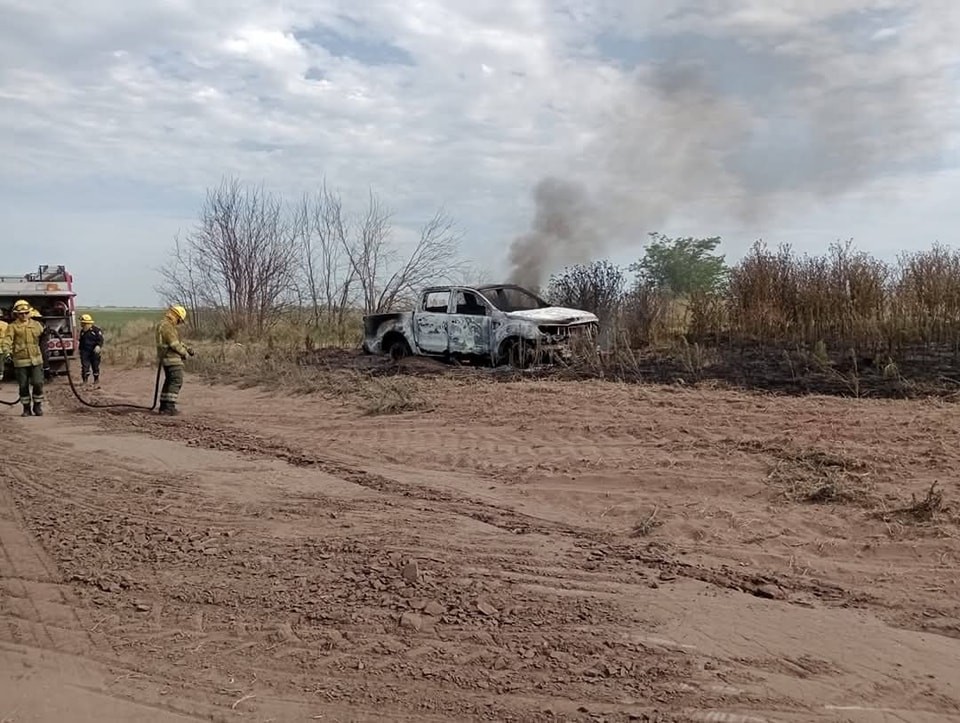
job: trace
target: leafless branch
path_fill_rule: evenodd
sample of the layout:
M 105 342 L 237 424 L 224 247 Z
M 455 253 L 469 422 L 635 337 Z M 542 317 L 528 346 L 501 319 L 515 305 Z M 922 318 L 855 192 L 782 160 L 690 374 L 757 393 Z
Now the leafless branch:
M 162 272 L 168 293 L 176 293 L 196 310 L 204 306 L 218 313 L 226 335 L 231 337 L 246 332 L 261 333 L 275 322 L 292 294 L 297 257 L 295 239 L 296 225 L 285 215 L 282 201 L 278 196 L 265 192 L 261 186 L 249 186 L 231 178 L 208 192 L 196 226 L 182 241 L 178 239 L 172 258 Z
M 435 283 L 452 280 L 465 266 L 458 258 L 461 235 L 450 217 L 441 209 L 421 228 L 419 239 L 416 245 L 404 262 L 387 279 L 378 296 L 374 311 L 383 311 L 394 307 L 397 302 L 413 295 L 422 287 Z

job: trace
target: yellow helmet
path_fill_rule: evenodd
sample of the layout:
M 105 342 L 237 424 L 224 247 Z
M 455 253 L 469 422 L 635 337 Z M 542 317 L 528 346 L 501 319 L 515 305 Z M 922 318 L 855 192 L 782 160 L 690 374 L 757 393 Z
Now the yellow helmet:
M 31 306 L 29 313 L 31 318 L 39 318 L 42 316 L 40 312 L 36 309 L 32 307 Z
M 93 317 L 89 314 L 84 313 L 80 317 L 80 324 L 89 324 L 93 325 L 94 321 Z
M 22 299 L 16 301 L 13 307 L 13 313 L 29 313 L 31 309 L 30 304 L 26 301 Z
M 187 312 L 185 308 L 181 305 L 171 305 L 168 311 L 175 316 L 182 322 L 186 320 L 187 316 Z

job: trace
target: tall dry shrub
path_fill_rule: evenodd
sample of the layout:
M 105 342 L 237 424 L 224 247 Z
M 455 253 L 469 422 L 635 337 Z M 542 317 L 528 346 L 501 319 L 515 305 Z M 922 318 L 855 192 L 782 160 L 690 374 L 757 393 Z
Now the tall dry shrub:
M 728 295 L 720 292 L 702 292 L 693 294 L 689 297 L 687 309 L 688 321 L 687 332 L 690 338 L 703 342 L 711 343 L 718 343 L 725 338 L 729 331 L 728 314 Z
M 732 335 L 740 341 L 748 343 L 780 342 L 788 339 L 795 323 L 798 294 L 796 275 L 796 264 L 790 246 L 781 246 L 777 252 L 771 252 L 763 241 L 757 241 L 738 264 L 731 269 L 727 291 L 727 304 Z
M 831 245 L 827 255 L 795 259 L 797 288 L 796 322 L 794 327 L 798 333 L 793 336 L 792 341 L 808 343 L 822 342 L 858 349 L 877 346 L 884 342 L 883 330 L 888 298 L 888 281 L 891 272 L 886 264 L 864 252 L 855 250 L 851 243 Z
M 562 272 L 550 276 L 547 292 L 547 299 L 555 305 L 589 311 L 597 315 L 603 328 L 607 328 L 611 326 L 622 302 L 626 280 L 622 269 L 606 260 L 600 260 L 585 264 L 580 264 L 564 268 Z
M 955 345 L 960 335 L 960 252 L 935 244 L 930 250 L 902 254 L 899 258 L 899 274 L 893 289 L 889 333 L 896 341 L 898 345 L 913 344 L 949 343 Z
M 647 286 L 637 286 L 623 297 L 617 327 L 631 348 L 639 348 L 656 344 L 670 336 L 669 324 L 672 300 L 668 292 Z
M 759 241 L 732 271 L 727 296 L 731 335 L 744 343 L 797 344 L 826 343 L 830 345 L 859 348 L 883 343 L 891 272 L 886 264 L 864 252 L 856 251 L 850 243 L 832 245 L 828 253 L 821 256 L 797 256 L 789 246 L 782 246 L 774 253 Z

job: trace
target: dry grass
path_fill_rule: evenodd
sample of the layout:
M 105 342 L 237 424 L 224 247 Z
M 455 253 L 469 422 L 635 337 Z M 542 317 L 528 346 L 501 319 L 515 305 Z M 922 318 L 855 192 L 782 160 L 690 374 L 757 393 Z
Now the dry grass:
M 320 364 L 301 364 L 302 348 L 275 345 L 271 348 L 264 344 L 212 343 L 197 344 L 197 356 L 187 360 L 187 369 L 197 373 L 210 383 L 233 384 L 243 388 L 267 385 L 278 392 L 293 395 L 319 395 L 329 398 L 336 398 L 357 406 L 362 413 L 368 415 L 396 414 L 429 408 L 422 393 L 420 380 L 401 376 L 383 377 L 361 371 Z
M 835 244 L 826 255 L 801 257 L 786 246 L 774 251 L 759 243 L 732 270 L 729 287 L 718 294 L 696 296 L 688 301 L 688 323 L 684 334 L 697 339 L 722 339 L 740 344 L 824 346 L 847 356 L 853 350 L 864 355 L 893 354 L 907 346 L 937 344 L 957 345 L 960 340 L 960 251 L 934 245 L 931 249 L 903 255 L 895 264 L 884 262 L 847 244 Z
M 760 242 L 731 270 L 728 286 L 720 290 L 677 299 L 653 289 L 637 289 L 623 296 L 614 313 L 607 315 L 602 337 L 606 348 L 674 347 L 684 342 L 703 347 L 771 347 L 827 351 L 823 361 L 854 357 L 882 358 L 887 366 L 908 348 L 940 346 L 955 351 L 960 348 L 960 251 L 936 245 L 927 250 L 902 255 L 896 263 L 885 262 L 846 244 L 834 244 L 825 255 L 799 255 L 786 245 L 773 251 Z
M 663 520 L 659 519 L 657 516 L 659 509 L 655 507 L 648 516 L 634 525 L 631 530 L 630 537 L 648 537 L 652 532 L 663 524 Z
M 910 504 L 897 508 L 879 510 L 873 516 L 886 522 L 897 521 L 901 523 L 909 523 L 920 524 L 936 522 L 940 516 L 950 511 L 945 505 L 942 489 L 938 489 L 938 483 L 934 481 L 924 496 L 918 500 L 915 494 L 911 494 L 911 500 Z
M 869 506 L 874 502 L 875 497 L 870 479 L 872 473 L 866 463 L 837 454 L 815 449 L 790 449 L 783 448 L 774 450 L 776 460 L 768 474 L 768 481 L 779 490 L 779 496 L 789 501 L 811 504 L 850 504 Z
M 365 401 L 364 414 L 371 416 L 378 415 L 399 414 L 404 412 L 429 410 L 429 406 L 421 394 L 418 381 L 413 379 L 400 377 L 368 377 L 358 388 L 359 396 Z

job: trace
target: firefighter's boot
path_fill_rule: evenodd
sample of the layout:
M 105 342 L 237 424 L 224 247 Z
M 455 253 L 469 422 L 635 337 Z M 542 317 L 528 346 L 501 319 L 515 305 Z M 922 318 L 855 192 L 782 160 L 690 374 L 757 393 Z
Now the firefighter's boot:
M 160 401 L 158 411 L 159 414 L 166 414 L 169 407 L 169 402 L 165 401 Z
M 169 402 L 166 414 L 173 416 L 179 415 L 180 413 L 176 406 L 176 402 Z
M 35 402 L 33 405 L 33 416 L 43 416 L 42 402 Z
M 33 412 L 32 412 L 30 404 L 23 404 L 23 410 L 21 416 L 24 417 L 32 416 Z

